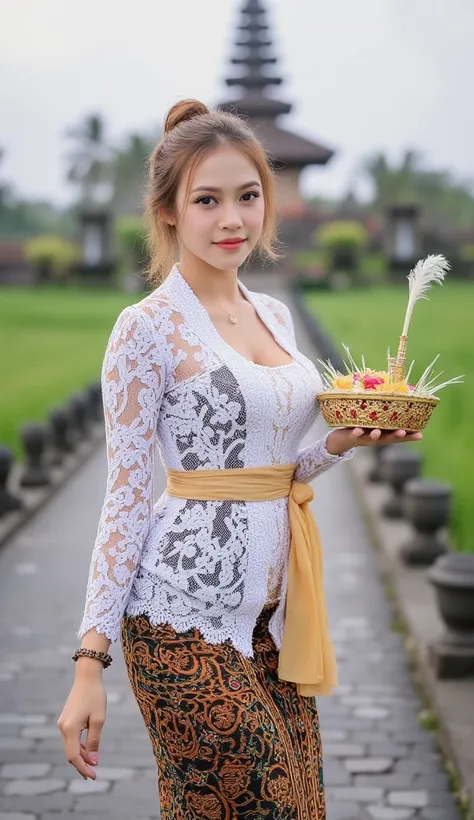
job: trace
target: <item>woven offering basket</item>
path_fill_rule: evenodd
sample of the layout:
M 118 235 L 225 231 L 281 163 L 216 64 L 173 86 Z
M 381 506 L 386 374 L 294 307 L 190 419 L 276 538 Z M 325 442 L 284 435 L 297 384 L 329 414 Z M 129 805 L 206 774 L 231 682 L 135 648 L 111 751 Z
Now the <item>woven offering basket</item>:
M 318 360 L 322 366 L 322 388 L 317 395 L 323 417 L 329 427 L 358 427 L 391 431 L 399 429 L 411 433 L 420 432 L 426 427 L 439 400 L 435 394 L 448 385 L 462 383 L 463 376 L 456 376 L 440 383 L 439 378 L 442 374 L 435 374 L 433 369 L 439 355 L 426 367 L 416 383 L 410 384 L 413 360 L 406 373 L 408 332 L 414 305 L 420 299 L 427 298 L 426 294 L 433 283 L 441 284 L 450 266 L 444 256 L 438 254 L 419 261 L 408 275 L 409 295 L 405 318 L 396 356 L 392 357 L 388 349 L 386 370 L 374 370 L 367 367 L 363 356 L 359 367 L 354 360 L 348 347 L 343 343 L 350 364 L 344 363 L 347 373 L 342 373 L 329 361 Z
M 423 397 L 406 394 L 398 394 L 368 395 L 364 392 L 342 391 L 324 391 L 317 396 L 324 419 L 329 427 L 361 427 L 371 429 L 379 428 L 383 430 L 391 430 L 402 429 L 410 433 L 422 431 L 427 424 L 439 400 L 438 398 Z

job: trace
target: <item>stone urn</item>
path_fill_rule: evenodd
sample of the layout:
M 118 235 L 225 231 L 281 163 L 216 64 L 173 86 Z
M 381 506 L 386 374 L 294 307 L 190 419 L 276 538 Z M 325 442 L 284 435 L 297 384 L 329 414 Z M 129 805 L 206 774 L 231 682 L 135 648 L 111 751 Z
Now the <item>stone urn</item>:
M 383 464 L 382 463 L 382 457 L 384 453 L 384 448 L 375 446 L 370 448 L 372 452 L 372 464 L 368 472 L 367 477 L 370 482 L 375 483 L 382 483 L 384 479 L 382 471 Z
M 439 611 L 446 627 L 446 633 L 430 647 L 429 655 L 438 677 L 443 679 L 463 677 L 474 674 L 474 553 L 449 553 L 437 559 L 428 572 L 428 578 L 435 590 Z
M 46 425 L 40 423 L 32 422 L 22 426 L 20 433 L 25 455 L 25 461 L 20 479 L 20 486 L 27 488 L 36 488 L 45 486 L 51 484 L 51 479 L 45 464 L 45 452 L 48 439 L 48 431 Z
M 403 514 L 403 510 L 402 501 L 404 488 L 408 481 L 417 477 L 420 475 L 422 460 L 421 454 L 409 449 L 403 448 L 403 445 L 392 445 L 383 453 L 381 461 L 381 471 L 383 479 L 391 486 L 393 493 L 382 506 L 382 512 L 386 517 L 393 518 L 400 518 Z
M 439 533 L 448 525 L 451 512 L 451 501 L 452 491 L 449 485 L 432 480 L 412 479 L 405 485 L 403 500 L 403 511 L 405 519 L 412 525 L 414 533 L 410 540 L 401 547 L 400 553 L 403 560 L 406 564 L 414 566 L 428 566 L 447 551 L 447 545 Z
M 8 486 L 11 473 L 14 463 L 13 452 L 8 448 L 0 445 L 0 518 L 6 514 L 20 509 L 24 506 L 21 499 L 11 493 Z

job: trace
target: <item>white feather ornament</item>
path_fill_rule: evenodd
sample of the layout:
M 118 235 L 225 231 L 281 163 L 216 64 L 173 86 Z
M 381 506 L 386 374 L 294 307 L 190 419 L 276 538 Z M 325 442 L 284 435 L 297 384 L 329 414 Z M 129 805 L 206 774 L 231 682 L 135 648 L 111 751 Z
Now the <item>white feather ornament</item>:
M 450 264 L 442 254 L 430 255 L 424 260 L 419 260 L 415 267 L 411 271 L 408 276 L 409 288 L 409 299 L 402 333 L 402 337 L 408 335 L 408 330 L 414 306 L 418 299 L 427 298 L 426 293 L 434 283 L 442 284 L 447 273 L 450 269 Z
M 425 259 L 418 262 L 408 275 L 409 287 L 409 297 L 402 334 L 400 338 L 396 359 L 392 362 L 392 371 L 396 381 L 404 379 L 404 370 L 406 358 L 407 342 L 408 331 L 415 303 L 420 299 L 427 298 L 426 293 L 434 283 L 442 284 L 446 274 L 450 268 L 450 264 L 442 254 L 430 255 Z

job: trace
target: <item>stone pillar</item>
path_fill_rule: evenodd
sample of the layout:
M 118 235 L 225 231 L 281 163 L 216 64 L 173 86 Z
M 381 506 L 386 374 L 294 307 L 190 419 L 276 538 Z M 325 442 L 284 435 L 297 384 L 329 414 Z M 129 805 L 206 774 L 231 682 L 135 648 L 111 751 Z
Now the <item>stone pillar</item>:
M 406 275 L 420 257 L 422 252 L 419 220 L 420 216 L 420 208 L 415 205 L 394 205 L 387 209 L 385 232 L 385 249 L 389 263 L 390 271 L 395 278 L 399 278 L 400 274 Z
M 114 263 L 112 249 L 112 216 L 106 209 L 88 209 L 81 212 L 79 216 L 79 220 L 81 255 L 81 263 L 76 267 L 81 278 L 92 282 L 105 283 L 109 281 L 114 269 Z

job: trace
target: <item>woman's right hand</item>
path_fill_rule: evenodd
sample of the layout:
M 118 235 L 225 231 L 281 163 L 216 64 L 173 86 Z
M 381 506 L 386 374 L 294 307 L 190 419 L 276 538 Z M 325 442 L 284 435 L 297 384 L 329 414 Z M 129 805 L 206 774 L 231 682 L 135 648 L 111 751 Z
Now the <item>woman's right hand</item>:
M 65 705 L 57 723 L 61 733 L 67 759 L 76 769 L 84 779 L 96 779 L 96 772 L 92 767 L 98 764 L 98 755 L 101 731 L 106 719 L 106 710 L 107 700 L 101 672 L 97 673 L 77 676 L 75 680 Z M 81 736 L 84 729 L 87 733 L 84 744 L 81 740 Z

